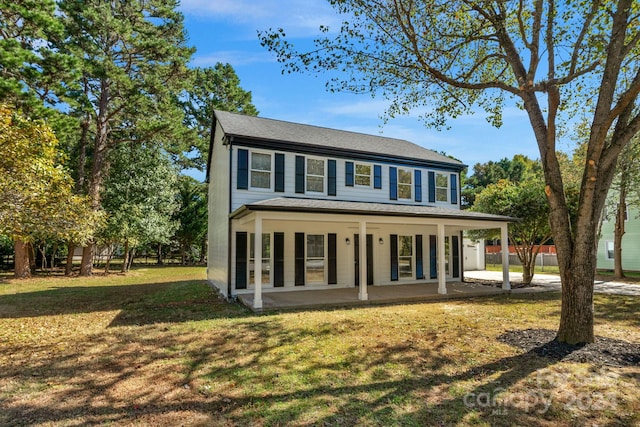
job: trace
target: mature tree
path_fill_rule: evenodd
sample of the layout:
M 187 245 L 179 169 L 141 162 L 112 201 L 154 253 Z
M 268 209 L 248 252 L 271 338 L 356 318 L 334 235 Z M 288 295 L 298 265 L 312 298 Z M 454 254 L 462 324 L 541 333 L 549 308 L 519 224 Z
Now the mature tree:
M 463 207 L 468 207 L 473 206 L 477 195 L 490 184 L 495 184 L 501 180 L 507 180 L 514 183 L 518 183 L 528 178 L 533 174 L 540 174 L 542 170 L 539 162 L 530 159 L 526 156 L 517 153 L 512 159 L 504 158 L 496 162 L 492 161 L 484 163 L 477 163 L 473 168 L 473 175 L 467 178 L 462 188 Z
M 628 206 L 640 206 L 640 137 L 636 136 L 631 143 L 624 148 L 619 158 L 615 175 L 605 212 L 615 212 L 614 239 L 614 274 L 615 278 L 625 278 L 622 262 L 622 240 L 625 233 L 625 223 L 627 219 L 628 211 Z
M 188 159 L 185 166 L 196 167 L 203 170 L 206 165 L 207 153 L 211 129 L 211 122 L 214 110 L 218 110 L 242 113 L 248 115 L 256 116 L 258 112 L 252 102 L 252 96 L 250 91 L 245 91 L 240 85 L 240 80 L 232 66 L 228 64 L 216 63 L 214 67 L 190 69 L 189 85 L 183 93 L 181 102 L 185 111 L 186 124 L 190 128 L 196 130 L 198 137 L 194 146 L 190 147 L 197 154 Z
M 87 129 L 90 123 L 94 133 L 91 148 L 91 165 L 87 182 L 87 192 L 94 210 L 100 209 L 101 190 L 108 171 L 108 156 L 113 147 L 125 142 L 143 143 L 181 141 L 185 135 L 182 113 L 175 96 L 186 80 L 186 64 L 192 52 L 186 45 L 182 15 L 176 10 L 177 0 L 135 0 L 124 2 L 106 2 L 99 0 L 60 0 L 59 5 L 67 36 L 65 44 L 60 47 L 80 59 L 82 89 L 77 98 L 75 112 Z M 91 274 L 93 243 L 84 248 L 81 275 Z M 86 135 L 84 127 L 81 135 Z
M 72 179 L 59 163 L 56 139 L 50 127 L 43 123 L 32 121 L 4 106 L 0 105 L 0 145 L 4 151 L 0 159 L 0 234 L 7 234 L 14 240 L 15 256 L 15 277 L 26 277 L 30 276 L 28 245 L 39 239 L 70 239 L 82 242 L 89 239 L 98 219 L 98 215 L 87 209 L 88 204 L 85 198 L 72 194 Z
M 194 245 L 200 245 L 200 257 L 202 261 L 205 250 L 208 221 L 207 212 L 207 186 L 188 176 L 182 175 L 178 180 L 180 209 L 175 213 L 175 218 L 179 225 L 174 237 L 180 246 L 181 260 L 184 265 L 187 261 L 187 254 Z
M 640 32 L 638 3 L 631 0 L 596 0 L 589 2 L 542 0 L 504 1 L 444 0 L 328 0 L 345 18 L 336 35 L 321 26 L 324 34 L 310 51 L 299 51 L 286 39 L 282 29 L 260 33 L 262 43 L 277 54 L 286 71 L 332 72 L 329 89 L 362 92 L 379 91 L 391 100 L 389 115 L 407 112 L 418 106 L 428 106 L 424 119 L 430 124 L 443 125 L 448 118 L 471 112 L 477 105 L 485 110 L 491 123 L 498 125 L 502 122 L 501 110 L 506 98 L 516 98 L 528 116 L 538 145 L 546 183 L 545 191 L 550 205 L 550 217 L 562 281 L 562 309 L 557 339 L 566 343 L 593 342 L 593 286 L 596 262 L 596 228 L 621 150 L 640 129 L 638 94 L 640 90 Z M 556 147 L 560 115 L 572 109 L 591 116 L 586 161 L 583 167 L 577 220 L 571 224 Z
M 121 271 L 126 272 L 131 264 L 134 249 L 143 244 L 156 242 L 167 243 L 178 226 L 173 217 L 179 206 L 177 194 L 178 175 L 175 167 L 166 153 L 154 145 L 141 145 L 132 143 L 119 145 L 110 153 L 109 160 L 111 165 L 110 173 L 105 182 L 102 201 L 107 217 L 106 225 L 100 234 L 101 239 L 123 245 L 125 257 Z
M 540 175 L 517 183 L 506 180 L 501 180 L 494 184 L 490 184 L 478 194 L 472 210 L 518 218 L 520 220 L 510 225 L 508 230 L 509 238 L 523 267 L 523 283 L 530 284 L 534 275 L 536 258 L 542 245 L 546 244 L 551 238 L 551 231 L 548 218 L 549 214 L 549 207 L 544 192 L 544 181 Z

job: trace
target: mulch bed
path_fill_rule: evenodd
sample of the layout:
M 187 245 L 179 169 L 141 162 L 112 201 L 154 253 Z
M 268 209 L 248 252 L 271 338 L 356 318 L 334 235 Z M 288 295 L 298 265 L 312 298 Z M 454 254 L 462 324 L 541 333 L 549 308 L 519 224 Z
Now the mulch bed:
M 555 341 L 556 331 L 545 329 L 528 329 L 524 330 L 510 330 L 499 336 L 498 340 L 509 345 L 522 349 L 530 353 L 556 361 L 567 361 L 619 367 L 640 365 L 640 345 L 606 337 L 596 337 L 594 343 L 579 345 L 572 345 Z

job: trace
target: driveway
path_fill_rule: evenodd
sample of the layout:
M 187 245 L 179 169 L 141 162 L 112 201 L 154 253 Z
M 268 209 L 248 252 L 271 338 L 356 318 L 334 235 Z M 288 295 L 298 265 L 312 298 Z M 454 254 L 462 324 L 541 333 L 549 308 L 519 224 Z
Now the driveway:
M 640 296 L 640 285 L 636 284 L 631 284 L 612 281 L 596 281 L 594 285 L 594 291 L 597 293 L 621 295 Z M 561 281 L 559 275 L 536 273 L 533 278 L 532 284 L 543 287 L 557 290 L 561 290 Z M 465 271 L 464 274 L 465 277 L 483 280 L 489 280 L 502 281 L 502 271 Z M 510 282 L 522 282 L 522 273 L 510 273 Z

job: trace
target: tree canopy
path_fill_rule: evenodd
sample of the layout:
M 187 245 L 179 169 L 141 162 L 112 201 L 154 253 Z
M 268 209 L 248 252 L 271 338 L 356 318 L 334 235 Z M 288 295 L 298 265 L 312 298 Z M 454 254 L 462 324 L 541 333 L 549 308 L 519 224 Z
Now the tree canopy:
M 387 112 L 391 116 L 423 108 L 426 123 L 443 128 L 448 119 L 482 109 L 490 123 L 501 125 L 504 102 L 514 99 L 527 114 L 539 149 L 545 180 L 545 191 L 550 207 L 550 217 L 563 285 L 562 309 L 558 335 L 560 341 L 574 343 L 593 342 L 593 285 L 596 261 L 596 229 L 620 152 L 640 130 L 640 4 L 632 0 L 578 2 L 566 0 L 488 1 L 460 0 L 328 0 L 344 19 L 338 31 L 320 26 L 322 34 L 308 50 L 299 50 L 286 37 L 284 28 L 259 33 L 263 45 L 275 53 L 287 72 L 328 72 L 328 89 L 381 94 L 391 102 Z M 582 173 L 575 223 L 571 222 L 557 149 L 558 127 L 570 113 L 578 113 L 589 118 L 586 158 Z

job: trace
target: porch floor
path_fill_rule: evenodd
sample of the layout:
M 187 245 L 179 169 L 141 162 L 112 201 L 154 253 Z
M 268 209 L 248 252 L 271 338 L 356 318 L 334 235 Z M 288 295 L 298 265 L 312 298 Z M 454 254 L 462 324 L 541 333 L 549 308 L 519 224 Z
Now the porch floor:
M 358 299 L 358 288 L 345 288 L 314 290 L 304 290 L 273 292 L 262 293 L 263 309 L 254 310 L 253 306 L 253 294 L 242 294 L 237 297 L 242 304 L 255 311 L 265 311 L 325 307 L 338 307 L 425 301 L 455 299 L 482 296 L 496 295 L 511 292 L 500 288 L 473 283 L 451 282 L 447 284 L 447 295 L 438 294 L 438 283 L 374 286 L 368 286 L 368 300 L 362 301 Z

